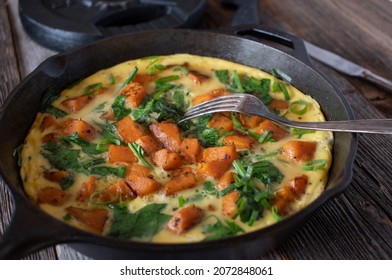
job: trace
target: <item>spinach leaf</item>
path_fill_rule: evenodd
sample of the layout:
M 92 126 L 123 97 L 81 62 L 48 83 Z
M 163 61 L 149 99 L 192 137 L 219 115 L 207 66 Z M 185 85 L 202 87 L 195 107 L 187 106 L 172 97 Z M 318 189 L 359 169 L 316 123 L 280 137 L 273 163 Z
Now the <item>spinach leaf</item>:
M 233 236 L 237 235 L 237 234 L 245 231 L 239 226 L 235 223 L 230 221 L 225 221 L 225 223 L 217 219 L 216 223 L 212 224 L 208 224 L 204 229 L 204 234 L 205 232 L 206 236 L 203 241 L 215 240 Z
M 117 167 L 99 166 L 95 167 L 91 167 L 93 168 L 89 169 L 89 173 L 91 174 L 103 176 L 108 176 L 106 175 L 112 174 L 116 176 L 121 178 L 125 178 L 126 172 L 126 168 L 125 166 Z
M 67 113 L 53 106 L 52 107 L 52 103 L 59 97 L 59 95 L 54 88 L 48 88 L 43 95 L 40 108 L 40 112 L 50 114 L 56 117 L 57 118 L 61 118 L 67 115 Z
M 62 179 L 59 183 L 61 188 L 63 189 L 61 190 L 65 190 L 72 186 L 75 181 L 74 176 L 74 175 L 71 171 L 70 175 L 63 178 Z
M 81 147 L 82 151 L 87 154 L 90 155 L 95 155 L 103 153 L 104 152 L 97 149 L 97 144 L 91 143 L 85 140 L 78 135 L 76 132 L 67 138 L 63 138 L 62 140 L 68 143 L 73 143 Z
M 270 83 L 271 83 L 270 79 L 263 79 L 259 80 L 255 78 L 246 76 L 244 79 L 244 87 L 247 93 L 255 93 L 258 98 L 265 104 L 268 105 L 272 100 L 272 98 L 269 93 L 270 89 Z
M 168 120 L 172 120 L 177 123 L 180 120 L 184 113 L 182 109 L 171 103 L 166 99 L 152 99 L 147 102 L 138 109 L 134 110 L 133 117 L 137 122 L 142 123 L 147 122 L 151 122 L 151 118 L 153 114 L 156 116 L 156 120 L 161 121 Z
M 274 166 L 271 162 L 266 160 L 263 160 L 252 164 L 251 165 L 253 168 L 253 174 L 254 178 L 262 182 L 266 185 L 266 184 L 277 183 L 281 183 L 284 177 L 284 176 L 280 171 L 279 169 Z
M 229 81 L 229 74 L 228 70 L 217 70 L 216 69 L 215 74 L 218 79 L 222 84 L 227 85 Z
M 125 239 L 136 238 L 151 238 L 163 229 L 167 222 L 170 220 L 171 216 L 161 213 L 161 212 L 166 206 L 166 204 L 150 204 L 145 206 L 136 212 L 134 213 L 129 212 L 128 209 L 120 204 L 121 205 L 110 205 L 113 209 L 113 216 L 112 225 L 109 234 L 110 236 L 117 237 Z
M 114 102 L 112 105 L 112 109 L 116 119 L 118 121 L 129 115 L 131 113 L 131 109 L 125 107 L 125 103 L 126 97 L 125 95 L 121 95 L 116 97 Z

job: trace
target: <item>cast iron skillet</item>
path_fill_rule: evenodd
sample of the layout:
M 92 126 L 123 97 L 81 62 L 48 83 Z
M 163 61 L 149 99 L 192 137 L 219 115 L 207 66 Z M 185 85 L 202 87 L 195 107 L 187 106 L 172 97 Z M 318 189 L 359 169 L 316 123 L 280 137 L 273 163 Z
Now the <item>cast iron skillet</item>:
M 352 112 L 339 89 L 332 84 L 311 65 L 301 40 L 291 35 L 255 26 L 244 26 L 221 31 L 170 30 L 135 33 L 114 37 L 49 58 L 19 84 L 12 92 L 1 109 L 0 116 L 0 171 L 13 196 L 14 202 L 14 211 L 12 221 L 0 244 L 0 259 L 20 258 L 32 252 L 54 244 L 68 243 L 77 250 L 96 259 L 227 259 L 254 258 L 273 248 L 286 239 L 309 218 L 314 211 L 328 200 L 344 190 L 351 180 L 353 162 L 357 145 L 357 134 L 335 133 L 333 161 L 326 190 L 318 199 L 296 214 L 270 227 L 240 236 L 216 241 L 185 244 L 156 244 L 128 241 L 95 235 L 79 230 L 57 220 L 42 211 L 28 199 L 24 192 L 13 150 L 23 142 L 38 112 L 42 95 L 50 87 L 60 91 L 66 86 L 82 77 L 90 75 L 101 69 L 106 68 L 127 60 L 148 56 L 184 53 L 217 57 L 254 67 L 270 72 L 272 68 L 278 68 L 292 77 L 292 84 L 313 97 L 319 102 L 324 113 L 329 120 L 342 120 L 354 118 Z M 262 43 L 266 39 L 274 44 L 287 47 L 291 55 Z

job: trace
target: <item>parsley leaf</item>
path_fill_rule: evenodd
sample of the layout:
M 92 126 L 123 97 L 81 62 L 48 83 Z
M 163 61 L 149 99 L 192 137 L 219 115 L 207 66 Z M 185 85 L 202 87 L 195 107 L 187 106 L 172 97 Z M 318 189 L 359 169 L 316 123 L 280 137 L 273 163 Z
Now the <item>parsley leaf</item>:
M 125 239 L 138 238 L 151 238 L 163 229 L 167 222 L 170 220 L 171 216 L 160 212 L 166 207 L 166 204 L 149 204 L 134 213 L 129 212 L 127 208 L 123 206 L 119 205 L 118 206 L 110 205 L 113 209 L 113 216 L 112 225 L 109 234 L 110 236 L 117 237 Z
M 241 232 L 245 231 L 239 226 L 235 223 L 230 221 L 225 221 L 225 223 L 217 219 L 216 223 L 206 225 L 204 229 L 204 233 L 207 235 L 203 241 L 215 240 L 228 237 L 234 236 Z

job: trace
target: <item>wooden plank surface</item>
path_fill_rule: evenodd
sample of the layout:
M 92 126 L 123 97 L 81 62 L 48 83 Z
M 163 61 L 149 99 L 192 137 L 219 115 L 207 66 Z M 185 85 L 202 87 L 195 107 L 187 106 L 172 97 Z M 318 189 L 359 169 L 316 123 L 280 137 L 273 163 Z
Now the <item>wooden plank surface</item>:
M 392 177 L 389 172 L 392 161 L 392 137 L 381 135 L 361 135 L 353 172 L 353 180 L 344 193 L 333 199 L 316 212 L 304 227 L 294 234 L 284 244 L 259 258 L 263 259 L 392 259 Z M 392 3 L 384 0 L 359 1 L 353 0 L 324 0 L 312 1 L 312 5 L 304 4 L 304 1 L 287 1 L 261 0 L 259 12 L 262 23 L 267 26 L 291 32 L 313 43 L 337 53 L 362 65 L 387 78 L 392 79 Z M 47 57 L 56 53 L 34 43 L 25 33 L 18 18 L 17 1 L 0 0 L 0 105 L 16 84 Z M 392 117 L 392 95 L 366 82 L 342 75 L 316 62 L 315 65 L 328 75 L 342 89 L 358 118 L 371 118 Z M 222 7 L 219 0 L 209 0 L 204 21 L 201 28 L 215 28 L 229 25 L 236 10 L 231 7 Z M 30 255 L 27 259 L 85 259 L 88 258 L 65 245 L 59 245 Z M 0 231 L 3 232 L 10 219 L 11 213 L 10 194 L 0 180 Z

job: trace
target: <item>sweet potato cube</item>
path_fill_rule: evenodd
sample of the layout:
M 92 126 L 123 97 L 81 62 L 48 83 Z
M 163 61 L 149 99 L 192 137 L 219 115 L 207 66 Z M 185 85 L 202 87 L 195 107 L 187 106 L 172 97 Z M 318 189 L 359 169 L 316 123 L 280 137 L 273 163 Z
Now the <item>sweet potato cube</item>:
M 62 101 L 61 104 L 66 107 L 71 112 L 77 112 L 84 108 L 92 99 L 93 101 L 93 95 L 83 95 L 81 96 L 72 98 Z
M 126 177 L 129 175 L 133 174 L 136 175 L 147 177 L 150 175 L 151 175 L 151 170 L 147 167 L 137 164 L 130 164 L 126 166 Z
M 188 74 L 188 77 L 195 83 L 193 84 L 199 85 L 204 81 L 209 78 L 209 77 L 196 71 L 192 70 L 190 70 Z
M 268 105 L 269 108 L 272 109 L 276 109 L 281 110 L 290 108 L 289 107 L 289 102 L 284 100 L 281 100 L 273 99 Z
M 115 182 L 101 194 L 100 199 L 105 202 L 109 202 L 116 203 L 127 200 L 128 198 L 133 200 L 136 196 L 131 189 L 124 180 L 120 179 Z
M 155 75 L 152 75 L 140 74 L 139 73 L 134 77 L 133 82 L 143 84 L 149 83 L 153 81 L 157 78 Z
M 233 172 L 226 172 L 219 180 L 216 186 L 217 190 L 221 191 L 222 190 L 226 188 L 232 183 L 234 182 L 234 179 Z
M 287 142 L 282 148 L 282 155 L 291 160 L 295 162 L 303 162 L 308 161 L 313 159 L 317 146 L 317 142 L 303 141 L 295 140 L 294 140 Z
M 296 177 L 290 181 L 288 182 L 287 186 L 291 188 L 295 194 L 297 199 L 303 194 L 305 193 L 306 188 L 308 184 L 308 178 L 306 175 L 302 175 Z
M 207 126 L 210 128 L 215 128 L 219 131 L 224 130 L 228 132 L 228 131 L 232 131 L 234 127 L 232 120 L 224 115 L 220 113 L 215 113 L 208 123 Z
M 229 94 L 231 93 L 223 88 L 219 88 L 212 91 L 202 95 L 196 96 L 192 101 L 192 105 L 194 106 L 198 104 L 212 99 L 217 97 Z
M 135 122 L 130 118 L 132 117 L 127 116 L 122 119 L 115 124 L 116 129 L 118 134 L 125 142 L 130 143 L 134 142 L 143 135 L 142 131 L 141 131 L 136 122 Z
M 41 189 L 40 189 L 37 195 L 37 202 L 40 203 L 44 203 L 56 206 L 60 206 L 62 205 L 68 200 L 69 196 L 67 193 L 58 188 L 54 187 L 45 187 Z
M 234 145 L 237 150 L 242 150 L 244 149 L 249 150 L 251 147 L 256 141 L 255 139 L 247 135 L 234 134 L 225 137 L 223 143 L 228 146 L 230 145 Z
M 56 142 L 60 140 L 61 136 L 59 133 L 49 133 L 45 135 L 44 135 L 41 141 L 42 141 L 42 143 L 46 144 L 50 142 Z
M 53 115 L 48 115 L 43 118 L 41 123 L 40 126 L 41 131 L 43 131 L 48 128 L 51 127 L 57 127 L 58 125 L 58 123 L 56 119 Z
M 279 215 L 283 215 L 287 213 L 287 209 L 290 203 L 301 197 L 305 193 L 308 182 L 308 178 L 306 175 L 302 175 L 296 177 L 285 184 L 285 186 L 278 190 L 276 194 L 275 201 L 272 203 L 277 206 Z
M 197 171 L 199 176 L 203 178 L 213 177 L 215 179 L 220 179 L 227 170 L 230 169 L 231 165 L 232 162 L 223 160 L 218 160 L 220 161 L 203 162 L 199 163 Z
M 66 208 L 66 211 L 70 214 L 77 220 L 93 229 L 94 230 L 98 232 L 102 232 L 107 219 L 108 219 L 109 215 L 109 213 L 107 209 L 87 209 L 71 206 Z
M 164 169 L 165 170 L 172 170 L 177 168 L 182 165 L 182 160 L 180 156 L 177 153 L 169 151 L 168 149 L 161 149 L 153 154 L 152 156 L 152 160 L 155 165 Z
M 253 115 L 249 116 L 242 114 L 240 114 L 239 117 L 239 119 L 242 124 L 245 128 L 250 129 L 257 127 L 264 119 L 265 121 L 265 119 L 259 116 L 257 116 Z
M 181 142 L 179 129 L 177 125 L 172 123 L 155 123 L 150 126 L 150 129 L 155 138 L 167 149 L 173 152 L 179 153 L 180 149 Z
M 53 172 L 45 171 L 44 174 L 44 178 L 50 181 L 59 183 L 60 182 L 67 177 L 71 176 L 70 175 L 70 172 L 66 170 L 61 170 L 63 171 L 51 171 Z
M 201 155 L 201 147 L 199 142 L 197 138 L 184 138 L 182 142 L 180 148 L 180 150 L 183 156 L 188 160 L 195 163 L 195 162 L 199 162 Z
M 121 92 L 120 94 L 126 96 L 126 102 L 129 106 L 134 107 L 138 107 L 141 103 L 144 98 L 147 94 L 146 90 L 145 90 L 144 86 L 137 82 L 130 82 Z
M 64 136 L 70 136 L 75 133 L 76 133 L 83 139 L 87 141 L 90 141 L 95 137 L 96 133 L 96 129 L 85 121 L 76 119 L 71 119 L 66 121 L 62 124 L 63 132 Z
M 94 176 L 89 176 L 87 180 L 83 183 L 81 188 L 78 193 L 77 198 L 78 201 L 85 201 L 89 200 L 90 196 L 95 192 L 96 188 L 96 181 Z
M 257 128 L 256 132 L 261 135 L 267 130 L 273 132 L 272 138 L 277 141 L 278 141 L 284 138 L 288 135 L 288 132 L 269 120 L 264 120 L 264 121 L 260 123 L 260 124 Z
M 194 206 L 196 205 L 192 205 L 182 209 L 173 216 L 170 220 L 167 225 L 167 229 L 177 234 L 178 235 L 183 233 L 188 230 L 201 221 L 204 215 L 204 214 L 201 208 Z
M 161 145 L 158 142 L 153 136 L 149 135 L 143 135 L 135 141 L 136 143 L 142 147 L 146 151 L 146 155 L 148 156 L 161 149 Z
M 231 164 L 236 158 L 237 160 L 237 155 L 236 150 L 234 146 L 222 146 L 220 147 L 213 147 L 204 149 L 202 159 L 202 161 L 206 162 L 219 161 L 226 161 L 230 163 Z
M 157 191 L 161 188 L 161 184 L 157 182 L 153 179 L 152 178 L 134 174 L 131 174 L 126 176 L 126 180 L 127 182 L 136 193 L 137 195 L 142 197 L 149 194 Z
M 166 195 L 170 195 L 179 192 L 183 190 L 193 188 L 196 184 L 196 180 L 195 175 L 191 172 L 185 172 L 176 176 L 165 184 L 163 191 Z
M 129 163 L 134 163 L 138 162 L 138 159 L 134 154 L 131 149 L 127 146 L 120 146 L 112 144 L 110 146 L 109 144 L 108 157 L 108 162 L 111 163 L 116 163 L 120 162 Z
M 233 191 L 229 193 L 222 197 L 222 210 L 223 214 L 229 217 L 233 216 L 237 209 L 237 205 L 236 204 L 239 194 L 239 192 L 237 191 Z

